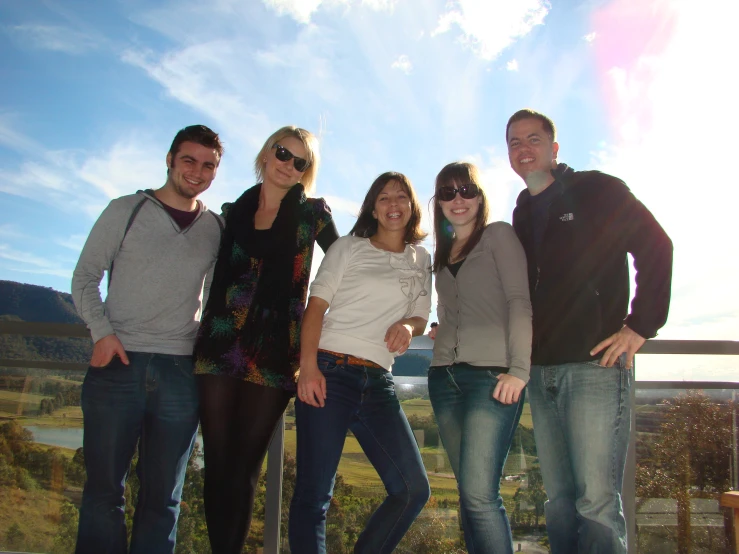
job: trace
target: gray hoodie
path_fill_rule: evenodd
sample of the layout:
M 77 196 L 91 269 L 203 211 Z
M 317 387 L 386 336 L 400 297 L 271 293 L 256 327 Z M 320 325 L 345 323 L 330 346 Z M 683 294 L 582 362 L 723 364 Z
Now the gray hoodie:
M 201 305 L 205 303 L 221 237 L 221 227 L 215 216 L 198 200 L 199 214 L 190 226 L 181 230 L 154 196 L 145 191 L 112 200 L 94 225 L 82 251 L 72 279 L 72 294 L 77 311 L 86 323 L 95 342 L 108 335 L 115 333 L 127 351 L 183 355 L 191 355 L 199 324 Z M 115 263 L 105 303 L 101 299 L 100 284 L 104 272 L 109 270 L 114 259 Z M 136 205 L 144 198 L 148 199 L 141 207 L 124 239 L 125 229 Z

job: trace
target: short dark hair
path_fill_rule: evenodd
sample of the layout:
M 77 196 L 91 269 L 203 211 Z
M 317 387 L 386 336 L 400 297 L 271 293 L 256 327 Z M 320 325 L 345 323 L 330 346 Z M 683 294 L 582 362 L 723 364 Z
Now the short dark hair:
M 209 128 L 203 125 L 192 125 L 182 129 L 176 134 L 169 150 L 169 154 L 175 157 L 184 142 L 192 142 L 213 149 L 216 153 L 220 161 L 224 150 L 218 134 L 213 131 Z
M 477 185 L 480 191 L 481 202 L 477 214 L 473 231 L 459 254 L 460 259 L 466 257 L 479 241 L 486 227 L 489 214 L 489 205 L 484 189 L 481 184 L 478 170 L 475 165 L 467 162 L 452 162 L 444 167 L 437 175 L 433 200 L 434 204 L 434 231 L 435 245 L 434 260 L 432 269 L 434 273 L 438 273 L 449 265 L 453 241 L 453 231 L 449 222 L 445 217 L 438 198 L 438 190 L 445 186 L 452 187 L 470 183 Z
M 556 141 L 556 128 L 554 123 L 548 116 L 529 108 L 525 108 L 514 113 L 509 119 L 506 128 L 506 144 L 508 141 L 508 135 L 510 127 L 515 122 L 527 119 L 535 119 L 542 122 L 544 130 L 550 135 L 550 139 L 554 142 Z
M 377 233 L 378 223 L 373 214 L 378 196 L 389 182 L 398 181 L 409 196 L 411 206 L 411 216 L 406 227 L 404 242 L 408 244 L 418 244 L 428 235 L 420 228 L 421 220 L 421 207 L 410 180 L 400 172 L 386 172 L 376 178 L 366 195 L 359 212 L 357 220 L 349 234 L 358 237 L 368 238 Z

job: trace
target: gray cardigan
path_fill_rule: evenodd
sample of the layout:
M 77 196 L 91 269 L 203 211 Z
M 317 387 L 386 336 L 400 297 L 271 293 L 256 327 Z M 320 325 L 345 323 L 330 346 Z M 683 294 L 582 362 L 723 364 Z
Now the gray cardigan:
M 116 334 L 126 350 L 164 354 L 191 355 L 199 324 L 202 294 L 207 295 L 210 282 L 206 282 L 206 274 L 211 277 L 218 250 L 221 233 L 218 221 L 198 202 L 200 213 L 186 229 L 180 229 L 155 197 L 141 191 L 136 194 L 112 200 L 92 228 L 73 274 L 72 295 L 78 312 L 89 328 L 94 342 L 110 334 Z M 101 298 L 99 287 L 102 278 L 115 258 L 115 266 L 105 302 Z M 134 208 L 145 196 L 149 199 L 141 207 L 123 241 L 125 229 Z
M 509 374 L 528 382 L 530 368 L 532 333 L 532 316 L 527 273 L 527 264 L 524 251 L 511 225 L 504 222 L 494 222 L 486 227 L 479 242 L 467 256 L 455 278 L 446 266 L 436 277 L 439 324 L 436 335 L 432 366 L 444 366 L 459 362 L 465 362 L 475 366 L 497 366 L 509 368 Z

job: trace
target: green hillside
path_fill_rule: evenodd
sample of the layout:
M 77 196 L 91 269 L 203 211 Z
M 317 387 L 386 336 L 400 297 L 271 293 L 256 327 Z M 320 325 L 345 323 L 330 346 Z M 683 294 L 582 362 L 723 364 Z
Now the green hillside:
M 82 324 L 81 320 L 75 311 L 71 295 L 40 286 L 0 280 L 0 321 L 15 321 Z M 0 359 L 29 360 L 42 360 L 83 363 L 89 362 L 92 346 L 90 339 L 49 337 L 34 337 L 15 335 L 0 335 Z

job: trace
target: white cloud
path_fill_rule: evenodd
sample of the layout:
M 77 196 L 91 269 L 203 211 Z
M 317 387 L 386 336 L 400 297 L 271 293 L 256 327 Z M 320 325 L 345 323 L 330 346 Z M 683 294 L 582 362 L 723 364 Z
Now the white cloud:
M 15 170 L 5 167 L 0 182 L 0 192 L 22 197 L 50 205 L 70 213 L 82 213 L 92 218 L 97 217 L 110 200 L 121 195 L 134 193 L 138 188 L 155 188 L 162 185 L 166 178 L 165 154 L 166 147 L 157 148 L 147 139 L 139 135 L 122 138 L 108 149 L 89 152 L 74 150 L 48 150 L 36 143 L 26 159 Z M 6 128 L 5 136 L 14 136 L 20 144 L 25 142 L 31 144 L 31 140 L 10 128 Z
M 242 75 L 243 64 L 236 62 L 249 46 L 236 41 L 221 40 L 197 44 L 159 56 L 150 51 L 129 49 L 123 53 L 122 60 L 143 70 L 153 79 L 162 85 L 172 97 L 217 121 L 219 133 L 227 128 L 232 136 L 238 137 L 251 146 L 260 146 L 273 127 L 264 113 L 247 105 L 244 100 L 243 90 L 248 90 L 248 76 Z
M 361 5 L 369 8 L 375 11 L 392 11 L 397 3 L 398 0 L 361 0 Z
M 9 269 L 15 271 L 33 273 L 39 273 L 61 277 L 71 277 L 72 270 L 63 267 L 57 262 L 48 258 L 38 256 L 25 252 L 16 250 L 6 244 L 0 244 L 0 259 L 11 262 Z
M 588 42 L 591 43 L 597 38 L 597 34 L 596 32 L 592 32 L 588 34 L 584 36 L 583 35 L 583 39 Z
M 527 35 L 537 25 L 542 24 L 551 7 L 547 0 L 520 0 L 516 2 L 492 2 L 488 0 L 459 0 L 449 4 L 446 12 L 440 16 L 436 29 L 431 36 L 449 32 L 455 24 L 462 33 L 459 37 L 460 42 L 485 60 L 493 60 L 516 40 Z
M 31 153 L 41 148 L 39 144 L 35 141 L 14 129 L 18 126 L 18 119 L 15 115 L 7 113 L 0 113 L 0 145 L 16 152 Z
M 263 0 L 264 4 L 275 11 L 279 15 L 289 15 L 300 23 L 306 24 L 310 22 L 311 16 L 318 8 L 321 4 L 323 0 Z
M 515 204 L 515 200 L 524 186 L 520 178 L 512 171 L 507 155 L 501 156 L 493 147 L 485 150 L 484 155 L 475 155 L 466 157 L 466 161 L 473 163 L 478 167 L 482 184 L 489 202 L 490 221 L 511 221 L 512 209 Z
M 48 25 L 38 25 L 25 24 L 5 28 L 10 35 L 25 44 L 37 49 L 50 50 L 77 55 L 96 48 L 97 44 L 91 37 L 67 27 Z
M 110 200 L 126 194 L 131 194 L 142 188 L 157 188 L 165 183 L 166 177 L 165 155 L 161 154 L 166 148 L 157 149 L 152 145 L 136 140 L 124 139 L 112 146 L 110 150 L 90 156 L 74 171 L 77 176 L 103 193 L 105 199 Z
M 75 235 L 71 235 L 65 238 L 55 238 L 54 243 L 78 253 L 81 251 L 88 236 L 84 235 L 77 234 Z
M 333 195 L 325 195 L 324 198 L 336 216 L 336 212 L 342 212 L 356 219 L 361 207 L 361 202 Z
M 739 128 L 739 114 L 731 107 L 736 105 L 734 75 L 725 70 L 734 63 L 734 52 L 717 47 L 716 37 L 731 36 L 739 7 L 727 4 L 721 18 L 716 19 L 714 10 L 690 2 L 671 4 L 669 13 L 659 14 L 666 21 L 675 17 L 675 29 L 661 44 L 655 44 L 632 63 L 606 69 L 607 84 L 611 99 L 610 118 L 617 132 L 614 142 L 593 153 L 593 166 L 623 178 L 635 194 L 654 214 L 674 242 L 673 288 L 669 320 L 659 338 L 689 338 L 736 339 L 739 334 L 739 291 L 735 283 L 739 268 L 739 259 L 735 255 L 738 231 L 735 207 L 739 202 L 739 193 L 731 167 L 724 163 L 715 134 Z M 707 114 L 706 109 L 728 106 L 719 116 Z M 689 80 L 685 75 L 685 67 L 691 68 Z
M 509 71 L 513 71 L 515 72 L 519 70 L 519 65 L 517 59 L 513 59 L 506 63 L 506 69 Z
M 309 24 L 314 13 L 322 6 L 327 6 L 348 7 L 355 3 L 374 11 L 383 11 L 392 12 L 398 0 L 331 0 L 327 1 L 321 0 L 262 0 L 265 5 L 274 11 L 279 15 L 289 15 L 297 22 L 303 24 Z
M 26 236 L 23 232 L 19 231 L 17 226 L 12 224 L 4 223 L 6 224 L 0 224 L 0 237 L 6 239 L 19 239 L 26 238 Z
M 413 65 L 408 55 L 402 54 L 391 64 L 391 68 L 399 70 L 408 76 L 412 71 Z

